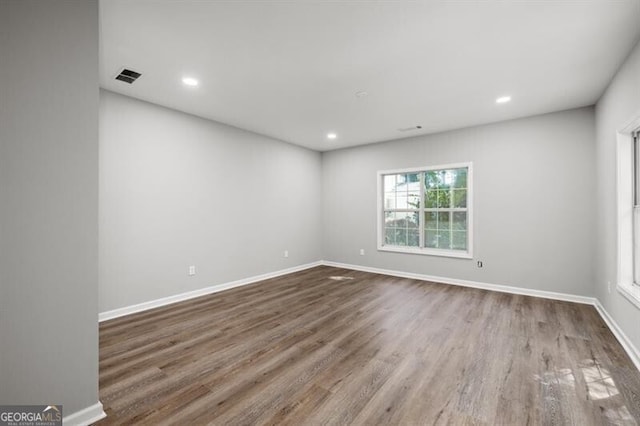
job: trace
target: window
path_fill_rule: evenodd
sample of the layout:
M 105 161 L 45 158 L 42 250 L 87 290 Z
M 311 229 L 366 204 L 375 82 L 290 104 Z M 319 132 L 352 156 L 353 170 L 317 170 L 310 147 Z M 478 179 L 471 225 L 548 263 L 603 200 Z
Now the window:
M 617 201 L 618 213 L 617 217 L 618 233 L 618 247 L 617 256 L 618 264 L 616 289 L 640 309 L 640 142 L 638 135 L 640 131 L 640 113 L 635 118 L 631 120 L 618 131 L 617 136 Z
M 379 193 L 378 250 L 470 258 L 472 254 L 472 235 L 471 196 L 472 168 L 471 163 L 378 172 Z

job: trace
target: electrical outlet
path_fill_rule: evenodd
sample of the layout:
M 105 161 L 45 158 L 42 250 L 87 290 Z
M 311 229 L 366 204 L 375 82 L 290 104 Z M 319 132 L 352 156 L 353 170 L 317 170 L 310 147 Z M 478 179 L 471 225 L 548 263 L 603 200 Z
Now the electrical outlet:
M 483 266 L 483 262 L 481 261 L 477 261 L 477 266 L 478 268 L 482 268 Z
M 611 293 L 611 282 L 609 281 L 608 280 L 607 285 L 608 293 Z
M 361 248 L 359 252 L 360 255 L 363 256 L 365 255 L 365 250 Z
M 288 250 L 285 250 L 284 253 L 284 258 L 288 258 L 289 257 L 289 253 Z
M 189 276 L 193 276 L 196 275 L 196 269 L 195 265 L 191 265 L 190 267 L 189 265 L 188 274 Z

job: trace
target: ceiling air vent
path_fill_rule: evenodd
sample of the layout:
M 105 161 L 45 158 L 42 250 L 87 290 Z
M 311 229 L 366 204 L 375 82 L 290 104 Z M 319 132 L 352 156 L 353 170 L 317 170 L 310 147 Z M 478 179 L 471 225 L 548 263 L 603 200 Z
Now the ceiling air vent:
M 135 71 L 129 69 L 123 68 L 121 72 L 114 79 L 119 80 L 130 84 L 137 80 L 141 75 L 142 74 Z
M 405 132 L 418 130 L 422 129 L 422 127 L 421 125 L 417 125 L 409 127 L 401 128 L 396 129 L 401 132 Z

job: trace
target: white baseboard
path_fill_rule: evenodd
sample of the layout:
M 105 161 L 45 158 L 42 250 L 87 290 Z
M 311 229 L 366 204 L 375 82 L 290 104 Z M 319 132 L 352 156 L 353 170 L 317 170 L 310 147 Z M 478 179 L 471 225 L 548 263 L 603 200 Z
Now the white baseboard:
M 327 261 L 322 261 L 323 265 L 386 275 L 420 280 L 475 288 L 507 293 L 523 295 L 577 303 L 595 305 L 596 298 L 561 293 L 537 290 L 472 281 L 435 276 L 391 270 Z
M 640 369 L 640 352 L 604 308 L 597 298 L 591 297 L 523 288 L 458 279 L 370 267 L 323 260 L 277 271 L 217 285 L 155 300 L 100 313 L 99 318 L 100 322 L 174 303 L 179 302 L 237 287 L 323 265 L 328 266 L 379 274 L 481 289 L 506 293 L 530 296 L 591 305 L 595 307 L 598 312 L 625 350 L 639 371 Z M 86 410 L 70 415 L 70 419 Z M 98 410 L 104 415 L 101 404 Z M 65 416 L 65 421 L 69 421 Z
M 63 426 L 86 426 L 96 422 L 106 417 L 106 414 L 103 410 L 102 404 L 98 401 L 97 403 L 84 409 L 75 412 L 67 416 L 63 416 Z
M 609 328 L 620 343 L 639 371 L 640 369 L 640 351 L 634 345 L 628 337 L 613 319 L 600 302 L 596 299 L 595 307 Z
M 604 308 L 597 298 L 522 288 L 455 279 L 391 270 L 327 261 L 321 261 L 323 265 L 386 275 L 434 282 L 489 290 L 494 291 L 572 302 L 584 304 L 588 304 L 594 306 L 602 318 L 614 335 L 639 371 L 640 371 L 640 353 L 627 336 Z
M 321 261 L 318 261 L 289 268 L 269 273 L 259 275 L 226 283 L 216 285 L 196 290 L 154 300 L 99 313 L 99 322 L 100 322 L 151 309 L 186 300 L 242 286 L 288 274 L 301 271 L 321 265 Z

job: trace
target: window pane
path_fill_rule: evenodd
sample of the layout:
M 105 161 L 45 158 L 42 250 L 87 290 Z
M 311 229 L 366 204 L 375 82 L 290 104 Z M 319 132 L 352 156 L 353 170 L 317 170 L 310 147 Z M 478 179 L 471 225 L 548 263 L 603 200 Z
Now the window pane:
M 467 206 L 467 193 L 466 189 L 457 189 L 452 191 L 453 195 L 453 207 L 456 208 L 466 208 Z
M 407 198 L 407 194 L 402 192 L 397 194 L 396 199 L 396 209 L 407 209 L 409 208 Z
M 407 244 L 407 232 L 406 228 L 398 228 L 396 229 L 395 240 L 395 245 L 402 246 L 406 246 Z
M 413 209 L 419 209 L 420 207 L 420 195 L 419 190 L 417 191 L 412 191 L 408 192 L 407 199 L 408 208 Z
M 419 191 L 419 174 L 415 173 L 411 173 L 409 174 L 403 174 L 397 175 L 397 180 L 395 189 L 398 191 L 402 191 L 406 192 L 411 190 L 415 191 Z
M 426 212 L 425 215 L 425 224 L 424 226 L 426 230 L 437 230 L 437 212 Z
M 419 183 L 419 173 L 411 173 L 406 175 L 405 176 L 405 182 L 409 184 L 414 184 Z
M 425 247 L 432 248 L 437 248 L 438 246 L 438 237 L 437 230 L 429 230 L 425 231 Z
M 396 175 L 385 175 L 384 178 L 384 191 L 386 192 L 390 192 L 395 191 L 396 181 Z
M 420 189 L 419 174 L 415 173 L 408 174 L 384 175 L 384 205 L 385 209 L 419 209 L 419 199 Z
M 385 228 L 385 244 L 388 245 L 395 245 L 395 229 L 389 228 Z
M 385 227 L 390 228 L 418 228 L 418 212 L 385 212 Z
M 452 235 L 451 248 L 455 250 L 466 250 L 467 246 L 467 232 L 465 231 L 452 231 Z
M 445 230 L 436 230 L 438 231 L 429 230 L 425 231 L 425 247 L 432 248 L 450 249 L 450 236 L 451 232 L 447 229 Z
M 465 212 L 454 212 L 453 214 L 452 227 L 453 230 L 465 230 L 466 232 L 467 226 L 467 213 Z
M 467 188 L 467 168 L 460 168 L 458 169 L 454 169 L 453 171 L 455 175 L 454 181 L 452 186 L 456 188 Z
M 393 192 L 385 192 L 384 195 L 384 208 L 387 209 L 395 209 L 396 207 L 396 202 L 395 193 Z
M 412 229 L 408 229 L 408 237 L 407 242 L 408 246 L 417 247 L 419 246 L 419 230 L 416 228 Z
M 419 212 L 385 212 L 385 221 L 384 225 L 385 231 L 385 245 L 408 246 L 419 247 L 419 224 L 418 222 Z
M 448 212 L 439 212 L 437 213 L 438 217 L 438 229 L 441 230 L 445 229 L 447 230 L 449 229 L 450 213 Z
M 437 201 L 437 207 L 440 208 L 450 208 L 450 191 L 448 190 L 439 190 L 437 196 L 438 200 Z
M 440 171 L 441 177 L 441 188 L 446 189 L 448 189 L 452 187 L 455 181 L 455 179 L 456 175 L 455 170 L 450 169 L 448 170 L 444 170 Z
M 446 230 L 439 230 L 438 233 L 438 248 L 446 249 L 450 249 L 450 232 L 447 228 Z
M 437 208 L 438 191 L 436 190 L 429 190 L 425 192 L 425 207 L 428 208 Z
M 385 244 L 389 245 L 402 246 L 406 246 L 419 247 L 419 230 L 416 228 L 411 229 L 409 228 L 385 228 Z
M 425 173 L 425 188 L 426 190 L 438 188 L 440 183 L 440 177 L 438 173 L 438 171 L 428 171 L 426 172 Z
M 396 226 L 396 213 L 394 212 L 385 212 L 385 227 L 388 228 L 395 228 Z
M 419 212 L 415 212 L 411 213 L 405 213 L 405 220 L 408 228 L 413 228 L 417 229 L 419 226 Z
M 417 228 L 418 226 L 418 212 L 413 213 L 409 212 L 405 212 L 403 213 L 398 213 L 399 217 L 399 226 L 401 226 L 407 228 Z

